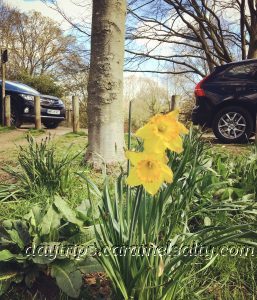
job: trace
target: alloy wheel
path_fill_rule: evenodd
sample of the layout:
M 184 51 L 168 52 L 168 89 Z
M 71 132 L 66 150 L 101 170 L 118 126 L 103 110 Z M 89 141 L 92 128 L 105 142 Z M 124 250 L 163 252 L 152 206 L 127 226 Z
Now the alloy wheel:
M 236 139 L 243 135 L 245 132 L 247 124 L 245 119 L 244 116 L 237 112 L 228 112 L 221 117 L 218 123 L 218 129 L 221 135 L 228 139 Z

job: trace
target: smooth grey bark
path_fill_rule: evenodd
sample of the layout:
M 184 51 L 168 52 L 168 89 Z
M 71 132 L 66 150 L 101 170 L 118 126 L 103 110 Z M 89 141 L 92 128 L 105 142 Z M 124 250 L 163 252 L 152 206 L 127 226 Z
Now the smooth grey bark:
M 91 56 L 88 89 L 88 104 L 87 108 L 88 118 L 88 137 L 89 145 L 86 154 L 85 159 L 98 168 L 103 162 L 107 164 L 114 164 L 124 160 L 124 115 L 123 92 L 123 72 L 125 31 L 126 9 L 126 0 L 93 0 L 92 26 L 91 45 Z

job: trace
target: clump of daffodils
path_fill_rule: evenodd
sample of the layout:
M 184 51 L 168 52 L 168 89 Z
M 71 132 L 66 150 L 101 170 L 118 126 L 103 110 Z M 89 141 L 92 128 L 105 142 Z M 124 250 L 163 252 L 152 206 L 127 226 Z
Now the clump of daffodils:
M 139 152 L 127 151 L 126 154 L 127 158 L 131 161 L 132 167 L 126 182 L 130 186 L 134 186 L 143 185 L 146 191 L 153 195 L 157 193 L 163 182 L 171 183 L 173 180 L 173 172 L 167 165 L 168 159 L 166 155 L 166 149 L 179 153 L 183 152 L 182 140 L 181 135 L 189 133 L 183 124 L 178 121 L 178 110 L 166 114 L 158 114 L 150 119 L 148 123 L 137 131 L 135 135 L 143 139 L 144 143 L 144 152 Z

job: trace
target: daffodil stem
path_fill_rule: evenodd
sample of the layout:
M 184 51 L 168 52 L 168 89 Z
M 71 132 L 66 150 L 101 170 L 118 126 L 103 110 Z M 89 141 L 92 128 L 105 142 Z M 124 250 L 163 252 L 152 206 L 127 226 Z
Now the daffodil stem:
M 133 214 L 132 219 L 130 225 L 129 238 L 129 242 L 131 246 L 132 239 L 132 235 L 134 232 L 135 226 L 135 222 L 139 211 L 140 201 L 142 197 L 143 187 L 141 186 L 140 185 L 137 189 L 136 198 L 135 196 L 135 201 L 133 209 Z
M 131 131 L 132 115 L 132 101 L 130 101 L 129 104 L 129 109 L 128 124 L 128 150 L 132 149 L 131 148 Z M 127 173 L 129 176 L 130 166 L 130 162 L 128 159 L 127 166 Z
M 128 124 L 128 150 L 132 149 L 131 148 L 131 132 L 132 114 L 132 99 L 129 103 L 129 107 Z M 127 208 L 127 221 L 129 220 L 130 216 L 130 208 L 129 204 L 131 196 L 131 190 L 129 186 L 127 184 L 126 196 L 127 204 L 126 202 Z M 129 175 L 130 169 L 130 162 L 131 161 L 127 160 L 127 176 Z

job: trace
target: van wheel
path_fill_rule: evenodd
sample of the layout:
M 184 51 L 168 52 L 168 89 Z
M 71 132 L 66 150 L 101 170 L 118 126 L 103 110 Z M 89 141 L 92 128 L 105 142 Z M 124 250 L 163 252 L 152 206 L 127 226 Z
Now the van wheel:
M 246 143 L 249 139 L 253 131 L 253 119 L 248 111 L 240 107 L 236 106 L 230 106 L 222 109 L 215 115 L 212 128 L 215 135 L 219 140 L 225 143 Z

